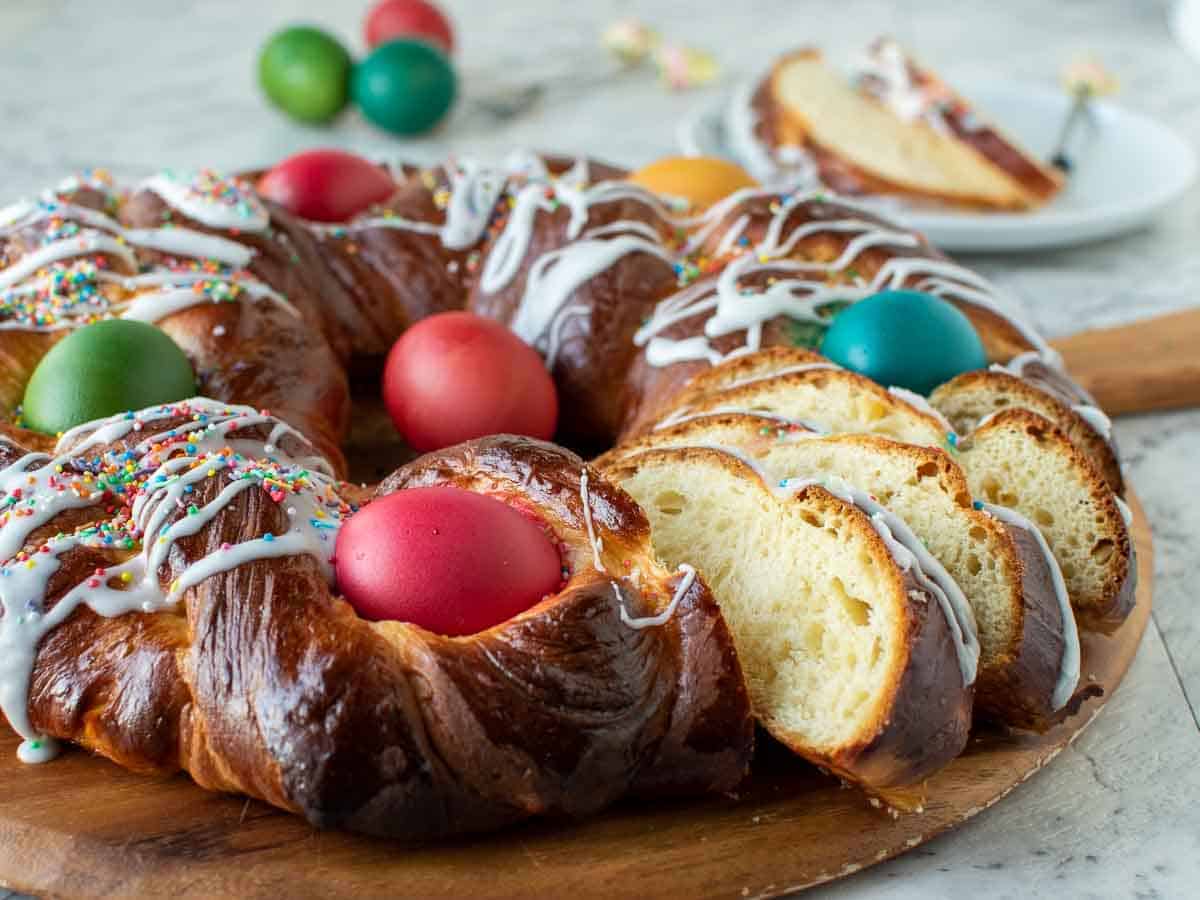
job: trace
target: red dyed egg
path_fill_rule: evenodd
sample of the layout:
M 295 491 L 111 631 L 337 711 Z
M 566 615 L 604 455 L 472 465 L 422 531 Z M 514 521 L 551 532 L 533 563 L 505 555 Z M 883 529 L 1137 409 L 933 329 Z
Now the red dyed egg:
M 448 19 L 436 6 L 423 0 L 382 0 L 369 10 L 365 24 L 365 36 L 368 47 L 372 49 L 380 44 L 396 38 L 415 38 L 427 41 L 449 55 L 454 49 L 453 29 Z
M 508 433 L 548 439 L 554 434 L 558 411 L 555 386 L 539 354 L 498 322 L 463 312 L 437 314 L 414 325 L 398 340 L 389 354 L 383 378 L 383 396 L 393 422 L 408 444 L 423 453 L 489 434 Z
M 365 158 L 341 150 L 323 149 L 298 153 L 280 162 L 259 180 L 257 188 L 262 195 L 303 218 L 323 222 L 344 222 L 373 205 L 387 199 L 396 189 L 395 182 L 385 170 Z
M 545 531 L 535 520 L 494 498 L 451 486 L 402 490 L 373 501 L 343 524 L 336 546 L 336 571 L 339 590 L 363 618 L 405 621 L 442 635 L 469 635 L 502 623 L 559 589 L 562 582 L 561 557 Z

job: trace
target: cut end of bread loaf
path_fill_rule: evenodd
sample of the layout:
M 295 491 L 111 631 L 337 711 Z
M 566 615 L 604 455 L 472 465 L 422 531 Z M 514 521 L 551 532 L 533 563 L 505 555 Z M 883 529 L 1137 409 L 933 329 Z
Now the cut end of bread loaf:
M 969 435 L 986 417 L 1007 409 L 1024 408 L 1036 413 L 1056 425 L 1098 470 L 1113 491 L 1119 495 L 1124 492 L 1124 484 L 1120 465 L 1111 437 L 1111 425 L 1099 410 L 1089 404 L 1072 404 L 1023 378 L 1003 371 L 980 370 L 964 373 L 938 387 L 931 395 L 930 402 L 945 416 L 960 435 Z
M 1044 417 L 1026 409 L 1008 409 L 988 418 L 960 446 L 961 460 L 974 496 L 989 503 L 1014 509 L 1036 524 L 1048 543 L 1063 573 L 1076 614 L 1097 628 L 1112 628 L 1125 619 L 1135 604 L 1136 570 L 1128 528 L 1115 496 L 1098 473 L 1061 430 Z
M 918 445 L 938 447 L 945 443 L 948 435 L 944 424 L 934 415 L 919 409 L 859 374 L 836 368 L 810 368 L 738 381 L 681 405 L 659 423 L 660 427 L 682 421 L 709 412 L 740 412 L 780 416 L 815 430 L 832 433 L 871 433 Z
M 944 452 L 871 435 L 816 435 L 788 428 L 771 419 L 748 414 L 726 413 L 709 415 L 657 431 L 610 452 L 605 459 L 614 460 L 654 448 L 717 445 L 732 446 L 755 460 L 774 481 L 800 477 L 837 477 L 865 491 L 902 518 L 961 587 L 975 614 L 981 648 L 976 707 L 989 717 L 1016 727 L 1042 728 L 1057 715 L 1053 695 L 1064 664 L 1065 631 L 1075 632 L 1069 608 L 1064 621 L 1052 584 L 1043 576 L 1046 563 L 1037 547 L 1018 545 L 1004 524 L 973 508 L 970 488 L 960 467 Z
M 870 789 L 916 783 L 954 757 L 966 741 L 972 690 L 965 686 L 949 627 L 937 603 L 915 589 L 898 568 L 864 513 L 817 487 L 807 487 L 794 496 L 777 495 L 750 466 L 732 454 L 711 448 L 653 450 L 613 464 L 606 472 L 640 502 L 651 519 L 655 550 L 671 565 L 689 561 L 704 572 L 733 634 L 757 718 L 775 738 L 812 761 Z M 928 696 L 939 696 L 939 704 L 928 704 Z

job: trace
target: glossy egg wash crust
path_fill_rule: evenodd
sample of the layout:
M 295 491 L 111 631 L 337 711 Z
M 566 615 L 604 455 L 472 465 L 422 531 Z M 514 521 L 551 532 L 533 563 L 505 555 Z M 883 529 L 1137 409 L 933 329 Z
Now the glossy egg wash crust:
M 1004 670 L 1024 693 L 1007 705 L 996 687 L 989 713 L 1039 728 L 1078 701 L 1070 680 L 1071 617 L 1054 548 L 1071 547 L 1070 574 L 1081 577 L 1130 553 L 1117 499 L 1086 457 L 1039 438 L 1021 443 L 1033 466 L 1050 445 L 1071 489 L 1094 497 L 1088 535 L 1111 542 L 1089 569 L 1071 539 L 1070 497 L 1063 495 L 1049 543 L 1034 541 L 1040 580 L 1004 549 L 1002 490 L 971 498 L 959 462 L 1005 455 L 981 436 L 967 448 L 934 405 L 845 371 L 793 346 L 827 321 L 829 306 L 899 287 L 944 297 L 969 317 L 996 363 L 1026 352 L 1057 372 L 1057 358 L 982 278 L 942 257 L 919 236 L 824 192 L 744 188 L 702 211 L 648 192 L 608 165 L 516 154 L 497 167 L 462 160 L 427 171 L 391 165 L 395 194 L 346 224 L 304 222 L 258 196 L 248 182 L 211 172 L 167 173 L 123 186 L 94 171 L 0 213 L 0 405 L 9 417 L 0 451 L 0 704 L 30 761 L 50 754 L 52 739 L 70 740 L 141 772 L 187 771 L 200 786 L 255 796 L 320 824 L 410 838 L 487 830 L 534 815 L 584 815 L 624 797 L 729 791 L 747 774 L 756 716 L 797 751 L 877 793 L 921 778 L 961 750 L 970 720 L 978 666 L 989 673 L 1008 645 L 1038 649 Z M 340 448 L 351 413 L 346 368 L 372 365 L 413 321 L 461 307 L 499 320 L 541 353 L 559 389 L 562 439 L 600 447 L 732 410 L 792 434 L 864 432 L 921 445 L 937 462 L 938 501 L 983 534 L 967 546 L 921 520 L 914 531 L 887 503 L 902 496 L 919 513 L 918 487 L 886 492 L 890 469 L 873 456 L 836 473 L 812 455 L 753 457 L 741 446 L 707 449 L 685 468 L 662 470 L 687 509 L 727 508 L 764 537 L 788 517 L 798 592 L 787 597 L 754 541 L 728 542 L 704 530 L 711 515 L 676 533 L 605 476 L 570 452 L 543 442 L 498 435 L 427 455 L 396 472 L 374 491 L 346 485 Z M 366 622 L 337 596 L 330 562 L 339 524 L 374 493 L 441 484 L 487 493 L 544 521 L 565 559 L 562 590 L 501 625 L 468 637 L 444 638 L 400 622 Z M 152 322 L 173 338 L 194 365 L 204 397 L 85 424 L 55 440 L 21 429 L 18 407 L 31 371 L 60 337 L 81 325 L 112 316 Z M 1045 637 L 1005 618 L 1005 589 L 1050 614 Z M 1128 610 L 1116 596 L 1090 604 L 1109 622 Z M 822 523 L 859 548 L 835 551 Z

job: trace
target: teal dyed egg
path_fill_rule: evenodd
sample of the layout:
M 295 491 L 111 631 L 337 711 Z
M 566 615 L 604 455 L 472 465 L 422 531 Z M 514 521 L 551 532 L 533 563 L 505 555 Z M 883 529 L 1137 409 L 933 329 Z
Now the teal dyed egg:
M 381 44 L 354 68 L 351 80 L 351 96 L 368 120 L 387 131 L 403 135 L 416 135 L 429 130 L 443 118 L 454 101 L 456 93 L 456 76 L 453 68 L 444 54 L 433 46 L 420 40 L 400 39 Z
M 259 58 L 259 78 L 262 88 L 274 104 L 298 120 L 315 123 L 327 122 L 337 115 L 345 105 L 352 61 L 349 53 L 335 37 L 317 28 L 309 26 L 293 26 L 277 32 L 264 47 Z
M 42 359 L 25 388 L 23 414 L 26 427 L 52 435 L 80 424 L 119 413 L 188 399 L 197 393 L 196 378 L 191 363 L 173 340 L 158 328 L 138 321 L 111 318 L 82 327 L 56 344 Z
M 987 359 L 981 340 L 967 317 L 948 301 L 922 292 L 906 290 L 893 290 L 876 294 L 848 307 L 836 315 L 822 340 L 820 352 L 838 365 L 865 375 L 885 386 L 897 386 L 925 395 L 942 383 L 963 372 L 986 367 Z

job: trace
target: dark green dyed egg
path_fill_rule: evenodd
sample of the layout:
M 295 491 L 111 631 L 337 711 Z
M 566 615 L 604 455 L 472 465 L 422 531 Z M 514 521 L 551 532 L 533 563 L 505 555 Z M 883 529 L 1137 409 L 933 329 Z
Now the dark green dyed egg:
M 181 401 L 197 395 L 196 378 L 191 364 L 178 345 L 160 329 L 138 321 L 117 319 L 101 321 L 81 328 L 60 341 L 43 357 L 25 389 L 23 414 L 26 427 L 49 434 L 61 432 L 80 424 L 126 411 Z
M 291 116 L 302 121 L 317 123 L 329 121 L 346 106 L 352 61 L 349 53 L 335 37 L 317 28 L 309 26 L 294 26 L 282 30 L 273 35 L 261 51 L 258 68 L 260 84 L 272 102 Z
M 429 130 L 443 118 L 454 101 L 456 93 L 456 75 L 445 54 L 431 45 L 419 40 L 398 39 L 380 45 L 355 67 L 351 80 L 351 95 L 367 119 L 383 129 L 402 135 L 416 135 Z
M 885 386 L 897 386 L 925 395 L 942 383 L 963 372 L 986 367 L 987 361 L 981 340 L 967 317 L 948 301 L 919 291 L 895 290 L 876 294 L 848 307 L 837 314 L 823 337 L 820 352 L 839 365 L 867 376 Z

